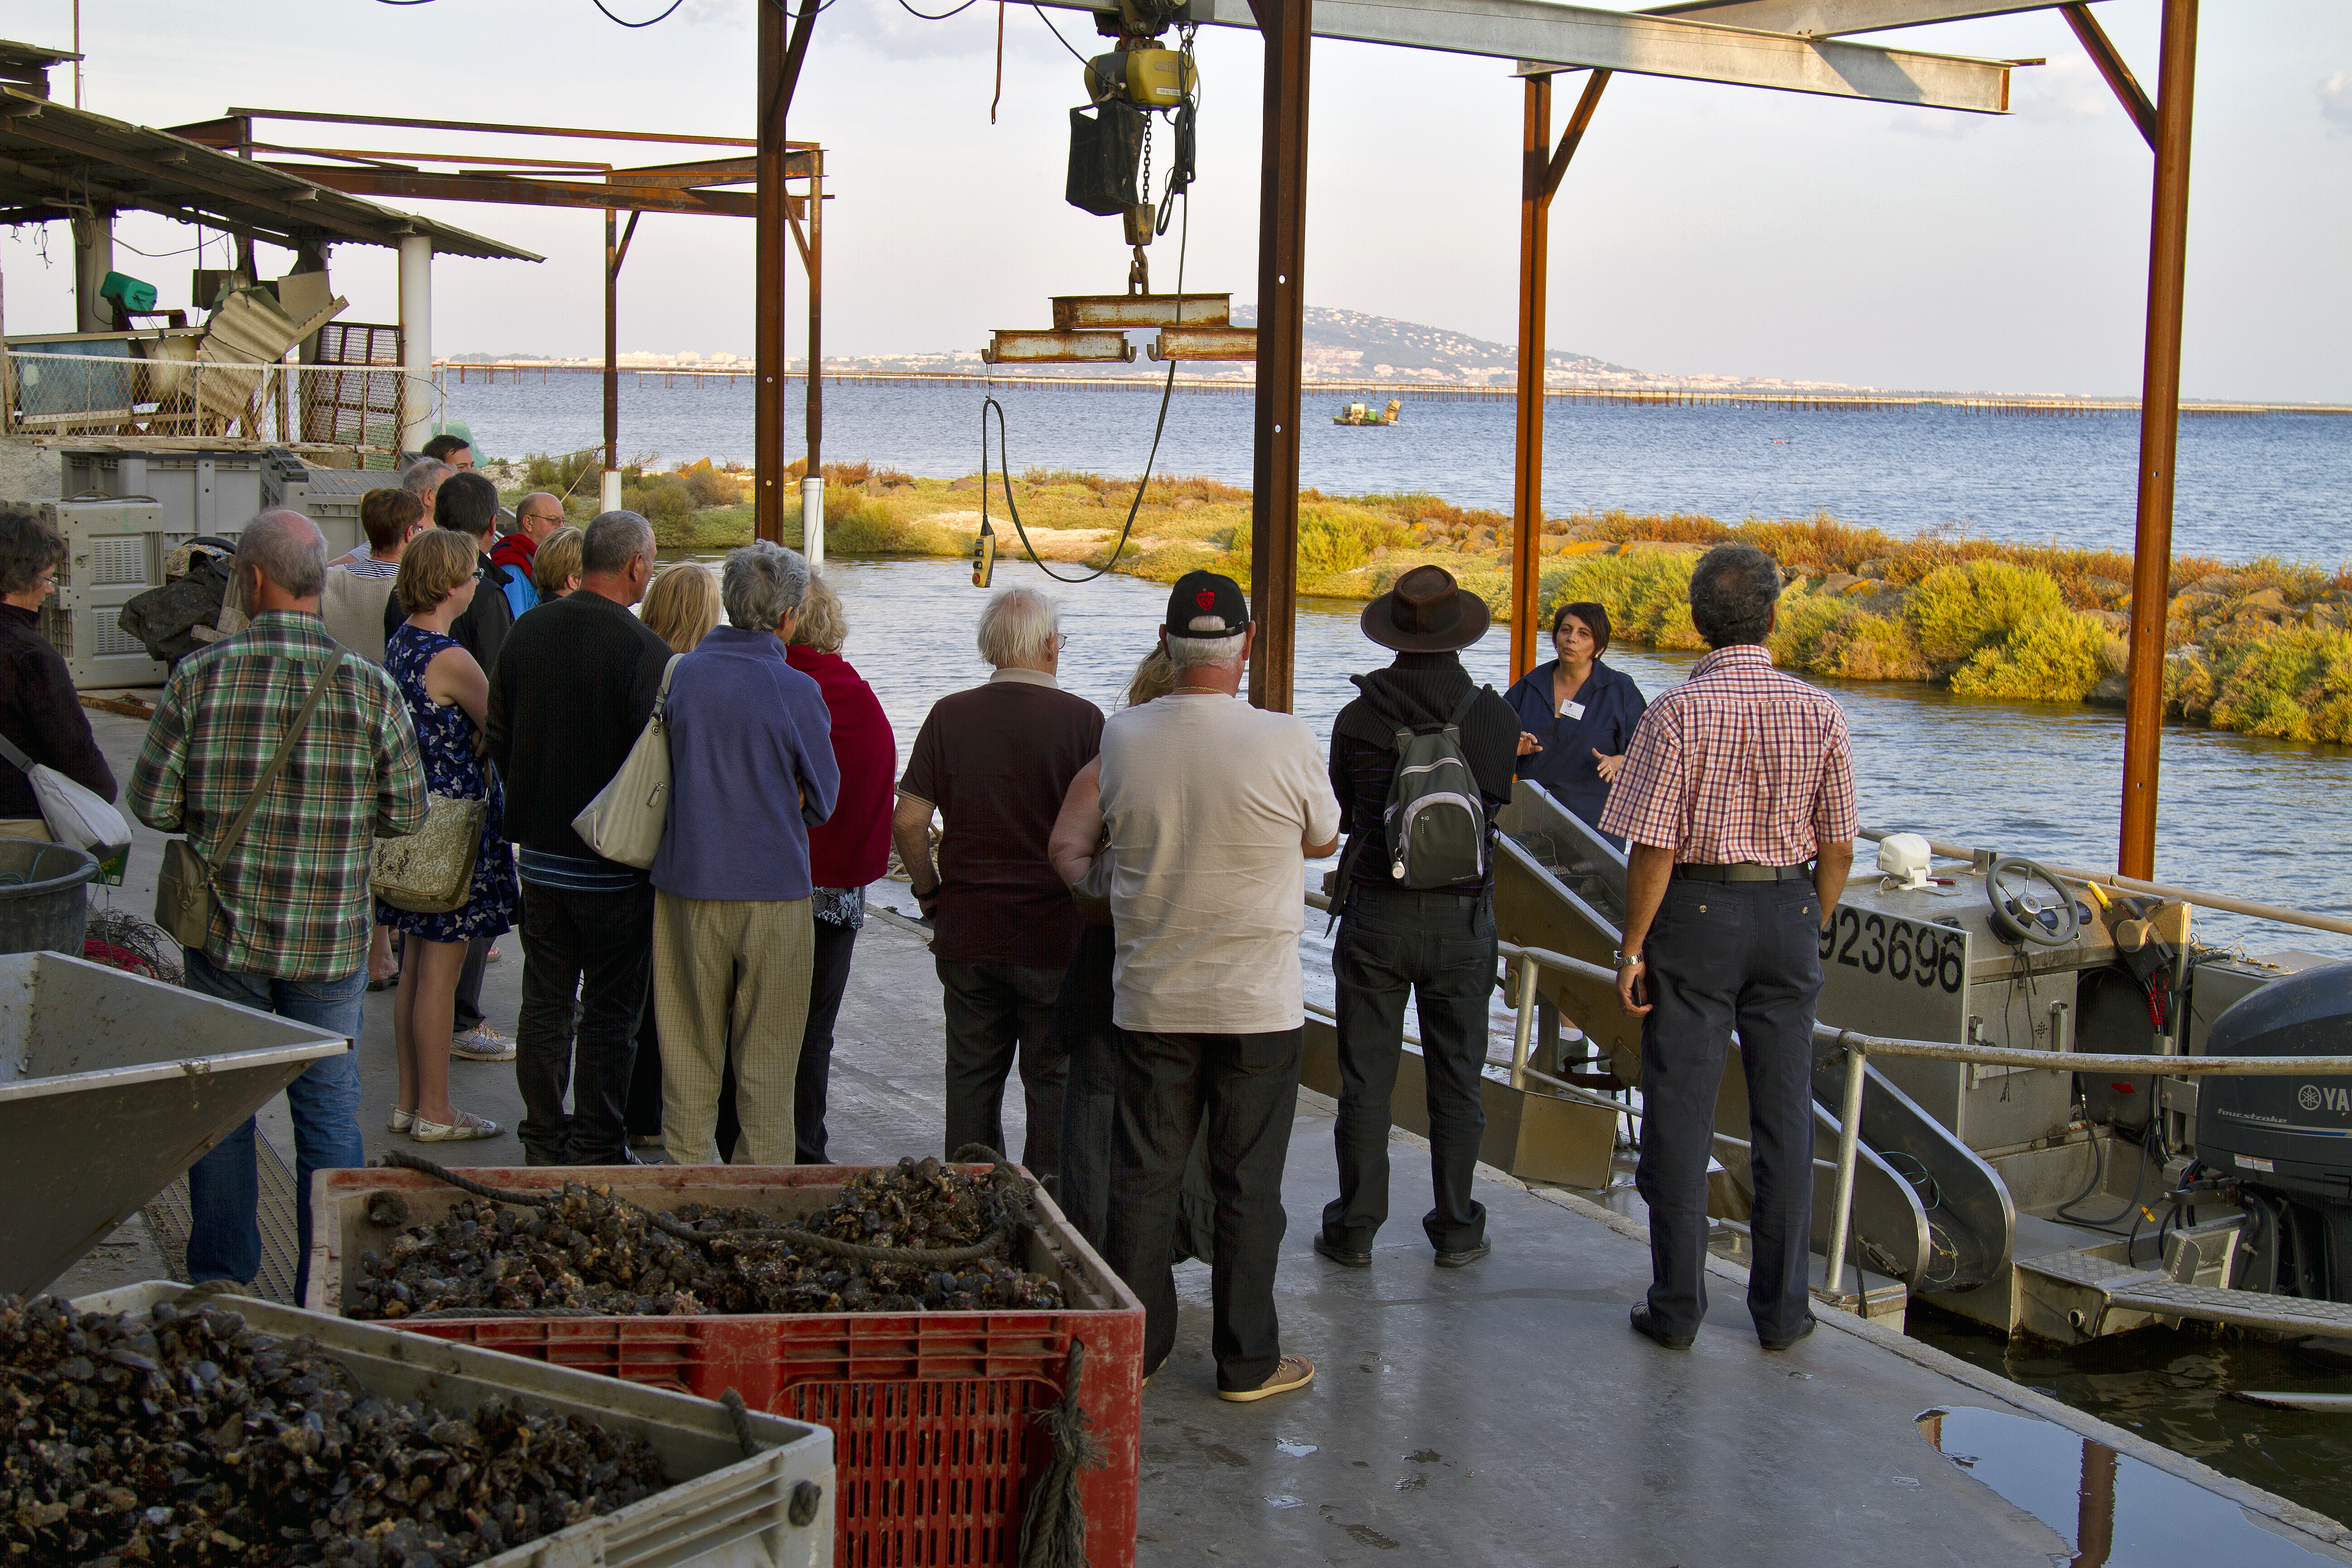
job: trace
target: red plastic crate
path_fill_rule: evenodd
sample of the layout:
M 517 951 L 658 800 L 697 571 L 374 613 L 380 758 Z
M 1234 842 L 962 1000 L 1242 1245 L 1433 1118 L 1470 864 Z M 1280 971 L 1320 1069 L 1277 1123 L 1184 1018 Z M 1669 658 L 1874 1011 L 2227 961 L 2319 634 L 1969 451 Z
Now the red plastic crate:
M 1143 1313 L 1140 1303 L 1047 1201 L 1046 1224 L 1032 1234 L 1023 1264 L 1062 1285 L 1066 1310 L 665 1317 L 451 1319 L 388 1325 L 712 1399 L 732 1386 L 752 1408 L 826 1426 L 835 1437 L 836 1563 L 845 1568 L 1014 1564 L 1030 1483 L 1049 1463 L 1052 1447 L 1036 1415 L 1062 1400 L 1071 1343 L 1085 1345 L 1081 1403 L 1107 1461 L 1079 1479 L 1094 1568 L 1132 1568 L 1137 1515 Z M 506 1190 L 553 1189 L 581 1180 L 658 1211 L 698 1201 L 796 1217 L 824 1206 L 861 1167 L 659 1167 L 467 1169 L 467 1177 Z M 309 1307 L 332 1312 L 344 1306 L 343 1260 L 383 1247 L 393 1233 L 367 1220 L 367 1197 L 390 1189 L 404 1198 L 412 1225 L 436 1221 L 466 1194 L 419 1172 L 373 1169 L 320 1171 L 315 1177 Z

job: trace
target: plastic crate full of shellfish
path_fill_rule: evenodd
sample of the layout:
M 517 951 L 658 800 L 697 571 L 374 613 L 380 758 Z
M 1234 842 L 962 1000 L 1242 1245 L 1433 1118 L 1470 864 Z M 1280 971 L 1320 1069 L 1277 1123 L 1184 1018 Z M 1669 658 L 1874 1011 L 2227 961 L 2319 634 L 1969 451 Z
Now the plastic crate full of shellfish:
M 529 1458 L 545 1466 L 556 1459 L 545 1434 L 595 1427 L 600 1444 L 632 1446 L 660 1471 L 636 1499 L 572 1522 L 541 1521 L 542 1532 L 474 1560 L 480 1568 L 810 1568 L 833 1562 L 833 1436 L 818 1425 L 744 1413 L 740 1422 L 719 1405 L 664 1390 L 614 1386 L 608 1379 L 253 1299 L 153 1281 L 71 1300 L 73 1313 L 126 1314 L 155 1362 L 172 1361 L 153 1342 L 217 1316 L 262 1354 L 331 1362 L 356 1397 L 423 1409 L 415 1423 L 455 1422 L 468 1429 L 461 1437 L 433 1426 L 430 1447 L 404 1456 L 398 1485 L 430 1476 L 447 1480 L 451 1462 L 469 1456 L 494 1468 L 471 1424 L 488 1422 L 494 1401 L 509 1425 L 531 1424 L 540 1436 Z M 321 1491 L 310 1511 L 333 1521 L 352 1477 L 328 1493 L 326 1477 L 390 1461 L 390 1450 L 370 1444 L 338 1457 L 325 1436 L 290 1451 L 335 1462 L 297 1458 Z M 392 1562 L 403 1554 L 383 1551 L 385 1521 L 353 1537 L 320 1538 L 330 1562 Z M 196 1521 L 204 1495 L 184 1485 L 161 1489 L 146 1515 Z M 255 1433 L 269 1426 L 257 1398 L 273 1389 L 257 1372 L 239 1401 Z M 285 1397 L 310 1405 L 304 1423 L 314 1436 L 332 1432 L 335 1418 L 320 1422 L 318 1400 L 295 1386 Z M 202 1339 L 181 1361 L 205 1354 L 233 1363 L 233 1356 Z M 250 1541 L 247 1561 L 276 1560 L 268 1541 Z M 244 1439 L 248 1469 L 266 1449 L 267 1436 Z M 192 1376 L 232 1381 L 207 1360 Z M 186 1448 L 209 1452 L 215 1434 Z
M 908 1311 L 867 1300 L 865 1310 L 719 1311 L 665 1294 L 638 1301 L 639 1311 L 446 1308 L 429 1289 L 392 1325 L 562 1366 L 715 1399 L 730 1387 L 754 1410 L 827 1426 L 835 1437 L 835 1561 L 841 1564 L 947 1563 L 1014 1565 L 1034 1489 L 1055 1459 L 1051 1423 L 1039 1419 L 1064 1404 L 1075 1363 L 1079 1370 L 1076 1405 L 1103 1462 L 1077 1474 L 1087 1559 L 1097 1568 L 1131 1568 L 1137 1517 L 1143 1311 L 1139 1301 L 1042 1194 L 1008 1263 L 1054 1288 L 1044 1306 L 957 1296 Z M 322 1171 L 316 1177 L 309 1307 L 372 1316 L 388 1306 L 375 1279 L 404 1238 L 488 1205 L 423 1171 L 373 1168 Z M 561 1195 L 571 1183 L 653 1213 L 756 1211 L 784 1226 L 806 1221 L 890 1167 L 722 1166 L 467 1168 L 461 1175 L 506 1193 Z M 988 1165 L 943 1167 L 966 1176 L 988 1173 Z

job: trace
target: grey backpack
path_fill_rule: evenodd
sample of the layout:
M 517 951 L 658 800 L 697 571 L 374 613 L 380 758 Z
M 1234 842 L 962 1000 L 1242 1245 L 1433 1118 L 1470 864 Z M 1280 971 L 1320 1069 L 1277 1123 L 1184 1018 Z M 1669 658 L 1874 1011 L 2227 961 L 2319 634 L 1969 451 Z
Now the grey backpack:
M 1479 790 L 1462 750 L 1459 727 L 1484 688 L 1467 692 L 1442 726 L 1398 727 L 1394 732 L 1397 761 L 1385 807 L 1386 843 L 1391 879 L 1415 890 L 1443 888 L 1485 877 L 1487 822 Z

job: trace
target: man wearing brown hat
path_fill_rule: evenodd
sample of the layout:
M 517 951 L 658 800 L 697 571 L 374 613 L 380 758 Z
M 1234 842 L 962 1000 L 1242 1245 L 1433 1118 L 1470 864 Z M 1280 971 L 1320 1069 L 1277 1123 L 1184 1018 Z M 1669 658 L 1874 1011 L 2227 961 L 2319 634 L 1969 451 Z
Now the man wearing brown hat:
M 1487 1255 L 1485 1208 L 1471 1194 L 1484 1123 L 1480 1088 L 1497 957 L 1493 909 L 1492 815 L 1509 800 L 1520 724 L 1513 709 L 1489 688 L 1476 688 L 1456 652 L 1478 641 L 1489 626 L 1488 607 L 1440 567 L 1412 568 L 1361 613 L 1364 634 L 1397 655 L 1387 668 L 1352 678 L 1361 694 L 1339 711 L 1332 733 L 1329 774 L 1349 840 L 1334 897 L 1341 928 L 1333 952 L 1340 1092 L 1335 1132 L 1340 1193 L 1325 1209 L 1314 1250 L 1343 1267 L 1370 1267 L 1373 1237 L 1388 1215 L 1390 1106 L 1402 1050 L 1403 1006 L 1409 990 L 1417 1001 L 1426 1089 L 1435 1204 L 1422 1222 L 1439 1267 L 1460 1268 Z
M 1112 1005 L 1120 1058 L 1109 1184 L 1106 1258 L 1144 1302 L 1147 1375 L 1168 1358 L 1178 1321 L 1171 1249 L 1185 1161 L 1204 1122 L 1215 1214 L 1212 1270 L 1213 1343 L 1220 1397 L 1245 1403 L 1306 1386 L 1315 1374 L 1307 1357 L 1282 1354 L 1272 1287 L 1286 1218 L 1281 1195 L 1303 1047 L 1303 989 L 1297 947 L 1303 925 L 1304 863 L 1336 847 L 1339 816 L 1311 731 L 1297 719 L 1235 700 L 1254 637 L 1246 601 L 1232 578 L 1194 571 L 1174 584 L 1160 640 L 1177 673 L 1171 694 L 1112 715 L 1101 732 L 1100 805 L 1114 862 L 1109 898 L 1117 939 Z

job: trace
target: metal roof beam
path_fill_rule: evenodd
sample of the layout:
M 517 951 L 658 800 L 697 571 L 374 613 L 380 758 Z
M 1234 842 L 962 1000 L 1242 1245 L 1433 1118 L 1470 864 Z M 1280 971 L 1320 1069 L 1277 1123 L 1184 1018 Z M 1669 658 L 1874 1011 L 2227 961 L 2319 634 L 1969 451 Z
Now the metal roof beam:
M 646 210 L 719 216 L 754 216 L 754 197 L 740 192 L 630 184 L 551 181 L 493 174 L 448 174 L 367 168 L 338 168 L 267 163 L 261 166 L 299 174 L 304 178 L 348 195 L 378 198 L 450 201 L 613 210 Z M 804 198 L 794 196 L 795 208 Z
M 2010 68 L 2004 63 L 1763 32 L 1676 17 L 1646 16 L 1531 0 L 1316 0 L 1312 23 L 1316 36 L 1448 52 L 1984 113 L 2007 112 Z M 1190 17 L 1206 25 L 1255 28 L 1249 0 L 1191 0 Z M 1060 9 L 1092 10 L 1088 0 L 1041 0 Z
M 1805 37 L 1825 37 L 2056 8 L 2062 0 L 1678 0 L 1675 3 L 1646 7 L 1640 14 Z

